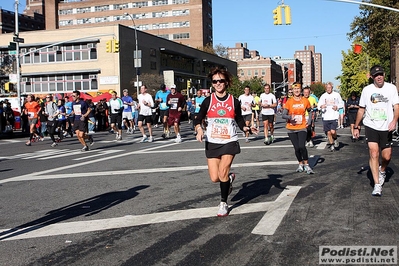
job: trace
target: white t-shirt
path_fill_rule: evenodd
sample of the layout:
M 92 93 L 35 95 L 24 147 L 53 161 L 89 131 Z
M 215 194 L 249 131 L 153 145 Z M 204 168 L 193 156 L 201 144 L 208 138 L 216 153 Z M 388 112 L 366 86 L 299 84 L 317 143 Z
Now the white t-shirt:
M 322 110 L 322 116 L 325 121 L 337 120 L 339 117 L 339 108 L 343 107 L 343 101 L 339 93 L 332 91 L 330 94 L 326 92 L 323 94 L 321 96 L 318 103 L 318 109 L 320 109 L 321 111 L 321 105 L 326 105 L 326 106 L 325 110 Z M 337 110 L 333 110 L 333 106 L 337 106 Z
M 274 94 L 270 93 L 266 94 L 267 93 L 262 93 L 260 96 L 260 105 L 271 105 L 276 103 L 277 101 Z M 265 108 L 261 107 L 261 114 L 264 115 L 274 115 L 275 113 L 275 112 L 274 108 Z
M 399 100 L 398 93 L 396 86 L 390 83 L 384 82 L 383 88 L 377 88 L 373 83 L 365 87 L 362 92 L 359 103 L 359 106 L 365 108 L 365 115 L 363 119 L 363 123 L 364 125 L 379 131 L 384 131 L 388 130 L 388 124 L 392 121 L 394 116 L 393 107 L 395 104 L 399 104 Z
M 242 116 L 243 115 L 247 115 L 252 114 L 252 104 L 254 103 L 254 99 L 252 95 L 247 95 L 243 94 L 239 96 L 238 100 L 240 101 L 241 105 L 241 107 L 245 107 L 245 110 L 241 109 Z
M 154 106 L 154 102 L 152 97 L 150 94 L 146 93 L 144 94 L 139 94 L 138 98 L 138 102 L 140 106 L 139 115 L 149 116 L 153 115 L 152 114 L 151 106 L 152 108 Z M 147 102 L 147 105 L 144 105 L 144 102 Z

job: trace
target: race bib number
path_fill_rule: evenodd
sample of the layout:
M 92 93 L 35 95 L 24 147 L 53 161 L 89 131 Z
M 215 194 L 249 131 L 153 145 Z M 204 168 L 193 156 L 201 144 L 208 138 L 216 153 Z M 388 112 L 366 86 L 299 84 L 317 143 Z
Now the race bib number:
M 163 110 L 164 109 L 167 107 L 166 103 L 161 103 L 160 106 Z
M 81 106 L 79 103 L 78 105 L 74 105 L 73 108 L 74 114 L 78 116 L 82 114 L 81 111 Z
M 28 112 L 28 116 L 29 118 L 33 118 L 34 116 L 34 112 Z
M 298 125 L 302 124 L 303 119 L 302 121 L 303 116 L 301 115 L 292 115 L 292 120 L 295 120 L 290 123 L 293 125 Z
M 217 139 L 215 138 L 224 139 L 230 139 L 231 137 L 231 131 L 230 133 L 231 127 L 228 126 L 228 124 L 214 123 L 212 124 L 211 133 L 211 137 Z
M 123 105 L 124 109 L 128 109 L 128 105 L 126 104 Z
M 371 118 L 372 120 L 381 121 L 387 120 L 387 113 L 385 108 L 372 108 L 371 111 Z

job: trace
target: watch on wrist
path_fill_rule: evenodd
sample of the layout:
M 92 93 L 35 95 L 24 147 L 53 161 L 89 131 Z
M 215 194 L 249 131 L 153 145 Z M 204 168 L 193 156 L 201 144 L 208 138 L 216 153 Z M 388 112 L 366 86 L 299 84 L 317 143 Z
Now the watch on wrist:
M 354 129 L 359 129 L 359 127 L 357 126 L 355 126 Z

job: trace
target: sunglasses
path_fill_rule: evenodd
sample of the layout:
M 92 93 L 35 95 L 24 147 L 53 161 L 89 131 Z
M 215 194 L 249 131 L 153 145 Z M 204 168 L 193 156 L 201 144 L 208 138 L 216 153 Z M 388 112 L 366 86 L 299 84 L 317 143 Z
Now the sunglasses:
M 78 97 L 76 95 L 72 95 L 73 99 L 74 98 Z
M 224 83 L 227 81 L 224 79 L 221 79 L 217 80 L 212 80 L 213 85 L 214 84 L 217 84 L 219 82 L 220 83 Z

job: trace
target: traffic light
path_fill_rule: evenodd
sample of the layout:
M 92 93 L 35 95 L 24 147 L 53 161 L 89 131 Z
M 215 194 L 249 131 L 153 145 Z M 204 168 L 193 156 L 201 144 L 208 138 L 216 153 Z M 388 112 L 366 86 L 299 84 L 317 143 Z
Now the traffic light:
M 187 88 L 190 88 L 191 86 L 191 80 L 187 80 Z
M 112 40 L 108 40 L 107 42 L 106 40 L 106 52 L 108 53 L 112 53 Z
M 9 92 L 10 90 L 10 82 L 6 82 L 4 88 L 6 92 Z
M 118 40 L 114 40 L 112 41 L 113 47 L 113 51 L 114 53 L 118 53 L 119 51 L 119 41 Z
M 279 6 L 277 8 L 273 10 L 274 17 L 273 15 L 274 22 L 274 25 L 282 25 L 282 8 L 283 7 Z
M 286 5 L 285 7 L 284 5 L 285 17 L 285 24 L 287 25 L 291 25 L 292 20 L 291 19 L 291 12 L 290 7 Z

